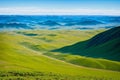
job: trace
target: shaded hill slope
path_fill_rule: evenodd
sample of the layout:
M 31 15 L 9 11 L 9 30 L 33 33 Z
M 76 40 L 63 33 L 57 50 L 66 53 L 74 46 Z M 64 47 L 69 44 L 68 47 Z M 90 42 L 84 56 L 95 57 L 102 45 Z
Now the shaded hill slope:
M 102 58 L 113 60 L 120 61 L 120 56 L 119 58 L 120 54 L 120 26 L 118 27 L 116 27 L 106 31 L 99 34 L 98 34 L 92 38 L 88 40 L 81 42 L 79 42 L 75 44 L 68 46 L 66 46 L 62 48 L 54 50 L 55 51 L 67 53 L 70 53 L 80 55 L 89 57 Z

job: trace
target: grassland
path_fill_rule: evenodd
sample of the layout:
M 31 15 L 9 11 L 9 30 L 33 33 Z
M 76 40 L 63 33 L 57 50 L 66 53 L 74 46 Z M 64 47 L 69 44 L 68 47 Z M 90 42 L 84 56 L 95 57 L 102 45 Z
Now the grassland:
M 57 53 L 49 52 L 54 49 L 55 49 L 68 45 L 73 44 L 79 41 L 87 40 L 88 39 L 96 34 L 100 33 L 101 32 L 105 30 L 86 31 L 60 31 L 38 30 L 29 30 L 27 31 L 15 31 L 7 32 L 9 31 L 0 32 L 0 39 L 1 37 L 0 44 L 0 79 L 3 80 L 118 80 L 120 79 L 118 70 L 116 67 L 111 69 L 117 69 L 117 71 L 106 70 L 100 69 L 95 69 L 99 67 L 91 68 L 87 68 L 92 66 L 85 67 L 81 66 L 73 65 L 76 64 L 72 62 L 75 62 L 70 60 L 73 60 L 77 58 L 81 58 L 88 59 L 88 61 L 91 59 L 94 61 L 96 60 L 96 63 L 93 65 L 96 65 L 98 60 L 98 59 L 83 57 L 82 56 L 67 54 L 63 55 L 62 53 Z M 111 66 L 117 63 L 118 64 L 117 67 L 119 67 L 119 62 L 114 62 L 107 60 L 106 61 L 111 63 L 112 62 L 113 64 L 108 65 Z M 101 59 L 101 64 L 106 60 L 104 60 Z M 64 58 L 65 55 L 69 55 L 65 57 Z M 88 62 L 86 60 L 86 62 L 82 62 L 84 63 Z M 68 63 L 66 62 L 71 62 L 72 63 Z M 91 64 L 94 63 L 94 62 L 91 62 Z M 57 56 L 57 57 L 55 56 L 56 54 Z

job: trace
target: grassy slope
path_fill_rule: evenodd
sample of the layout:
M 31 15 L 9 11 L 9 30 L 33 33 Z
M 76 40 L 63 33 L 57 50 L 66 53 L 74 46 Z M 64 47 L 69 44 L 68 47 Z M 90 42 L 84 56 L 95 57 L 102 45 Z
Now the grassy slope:
M 67 54 L 60 53 L 54 52 L 46 52 L 48 53 L 43 53 L 45 54 L 52 57 L 65 61 L 70 63 L 82 66 L 90 67 L 94 68 L 103 69 L 109 70 L 120 71 L 120 62 L 112 61 L 104 59 L 98 58 L 93 58 L 82 56 Z
M 3 75 L 3 73 L 7 73 L 7 71 L 12 71 L 12 72 L 16 71 L 21 73 L 24 72 L 35 72 L 35 71 L 39 72 L 43 72 L 49 74 L 49 72 L 51 72 L 56 75 L 62 74 L 60 75 L 62 76 L 57 76 L 58 79 L 60 77 L 65 78 L 66 76 L 70 79 L 67 80 L 72 80 L 76 78 L 82 78 L 85 80 L 96 79 L 111 79 L 116 80 L 120 78 L 119 76 L 120 74 L 119 72 L 106 71 L 104 70 L 91 69 L 83 67 L 80 67 L 66 63 L 62 61 L 57 60 L 46 56 L 42 54 L 44 51 L 41 50 L 41 53 L 40 50 L 39 49 L 42 45 L 42 48 L 45 50 L 47 50 L 60 47 L 65 45 L 72 41 L 70 40 L 76 41 L 77 39 L 81 40 L 79 38 L 73 39 L 71 37 L 67 37 L 67 34 L 65 37 L 69 39 L 70 41 L 63 40 L 63 37 L 65 36 L 59 36 L 62 38 L 57 38 L 58 40 L 61 39 L 61 42 L 65 41 L 64 43 L 60 44 L 59 43 L 56 39 L 56 43 L 52 42 L 50 44 L 46 43 L 49 41 L 44 42 L 44 40 L 41 40 L 41 37 L 44 37 L 39 34 L 39 36 L 35 36 L 34 38 L 30 36 L 26 36 L 22 34 L 17 34 L 13 32 L 1 32 L 0 35 L 1 40 L 0 41 L 0 71 L 1 71 Z M 36 51 L 36 48 L 37 47 L 32 47 L 31 45 L 37 45 L 39 46 Z M 53 77 L 46 75 L 43 77 L 51 77 L 52 80 L 54 80 Z M 36 31 L 38 34 L 39 32 L 43 34 L 45 32 Z M 16 77 L 14 76 L 10 77 L 12 78 Z M 50 39 L 55 39 L 53 38 L 48 38 Z M 0 75 L 0 78 L 4 78 L 2 77 Z M 59 44 L 60 45 L 55 45 L 55 44 Z M 48 37 L 48 34 L 46 34 L 47 36 Z M 40 45 L 37 44 L 41 44 L 41 46 L 40 46 Z M 60 34 L 62 35 L 61 32 Z M 27 42 L 27 46 L 26 44 Z M 31 31 L 30 32 L 31 34 Z M 74 32 L 73 33 L 74 35 Z

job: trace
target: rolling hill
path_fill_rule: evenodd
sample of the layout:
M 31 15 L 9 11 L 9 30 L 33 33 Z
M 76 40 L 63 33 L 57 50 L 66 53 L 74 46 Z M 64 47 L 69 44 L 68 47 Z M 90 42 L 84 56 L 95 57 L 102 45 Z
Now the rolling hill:
M 118 27 L 116 27 L 106 31 L 99 34 L 98 34 L 90 39 L 89 39 L 85 41 L 79 42 L 72 45 L 66 46 L 59 49 L 53 50 L 56 51 L 66 53 L 70 53 L 79 55 L 88 57 L 101 58 L 107 59 L 111 60 L 120 61 L 120 56 L 119 58 L 120 54 L 120 26 Z
M 64 61 L 53 58 L 50 56 L 46 56 L 45 53 L 49 51 L 71 43 L 71 44 L 75 42 L 85 40 L 94 35 L 103 31 L 51 31 L 47 30 L 43 31 L 35 30 L 26 30 L 24 31 L 4 31 L 0 32 L 0 39 L 1 37 L 0 44 L 0 79 L 7 79 L 7 80 L 11 79 L 15 79 L 34 80 L 40 79 L 43 80 L 50 80 L 48 79 L 55 80 L 97 80 L 95 79 L 102 80 L 119 80 L 120 78 L 119 76 L 120 74 L 118 71 L 103 70 L 101 69 L 91 68 L 80 66 L 79 66 L 65 62 Z M 118 64 L 114 69 L 118 67 L 119 69 L 119 63 L 115 62 L 113 62 L 113 64 L 109 66 L 111 66 L 113 67 L 115 63 Z M 87 57 L 85 58 L 89 60 L 87 62 L 83 61 L 83 63 L 86 63 L 91 60 Z M 66 58 L 69 59 L 75 56 L 71 55 L 67 57 L 72 57 L 70 58 Z M 80 35 L 85 37 L 79 38 Z M 61 55 L 59 55 L 57 56 L 62 58 Z M 95 61 L 97 59 L 91 59 L 92 61 L 94 60 Z M 107 63 L 102 62 L 103 60 L 100 61 L 105 64 Z M 76 56 L 79 57 L 81 56 Z
M 65 30 L 54 30 L 56 31 L 50 30 L 44 30 L 46 31 L 38 30 L 39 31 L 33 30 L 30 30 L 26 31 L 18 31 L 15 33 L 20 34 L 26 36 L 32 39 L 34 39 L 40 42 L 35 43 L 26 41 L 21 42 L 20 44 L 33 50 L 42 52 L 45 55 L 56 58 L 57 59 L 59 59 L 70 63 L 82 66 L 91 67 L 93 68 L 104 69 L 119 71 L 120 71 L 120 63 L 115 61 L 108 60 L 102 59 L 93 58 L 85 57 L 77 55 L 70 55 L 66 54 L 68 55 L 62 53 L 52 52 L 50 51 L 64 46 L 65 46 L 69 44 L 73 44 L 79 41 L 83 41 L 88 39 L 93 36 L 101 32 L 106 31 L 104 30 L 88 30 L 84 31 L 82 30 L 78 31 L 74 30 L 73 31 Z M 64 35 L 65 34 L 67 35 Z M 69 37 L 70 36 L 72 37 Z

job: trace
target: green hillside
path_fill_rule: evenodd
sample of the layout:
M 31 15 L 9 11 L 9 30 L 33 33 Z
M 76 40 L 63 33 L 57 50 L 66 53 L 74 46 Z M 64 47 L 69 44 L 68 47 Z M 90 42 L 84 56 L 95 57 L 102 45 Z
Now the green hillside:
M 120 61 L 120 27 L 115 27 L 115 28 L 108 30 L 99 34 L 98 34 L 90 39 L 89 39 L 85 41 L 79 42 L 72 45 L 66 46 L 62 48 L 56 50 L 54 50 L 59 52 L 70 53 L 75 54 L 88 57 L 101 58 L 107 59 L 111 60 Z
M 16 31 L 10 32 L 4 31 L 6 32 L 0 32 L 0 39 L 1 37 L 0 44 L 0 79 L 3 80 L 46 80 L 118 80 L 120 79 L 119 74 L 120 76 L 120 73 L 116 71 L 102 70 L 97 69 L 93 68 L 89 68 L 80 66 L 78 66 L 59 60 L 56 59 L 45 55 L 45 53 L 49 52 L 51 50 L 59 48 L 68 44 L 72 44 L 75 42 L 85 40 L 98 33 L 102 31 L 95 31 L 90 33 L 90 31 L 83 32 L 79 31 L 67 31 L 69 32 L 63 31 L 36 31 L 32 30 L 34 31 Z M 78 37 L 82 34 L 79 33 L 85 34 L 83 36 L 87 35 L 85 36 L 87 37 L 81 38 Z M 73 57 L 72 55 L 69 56 Z M 69 58 L 68 58 L 66 59 L 71 59 Z

